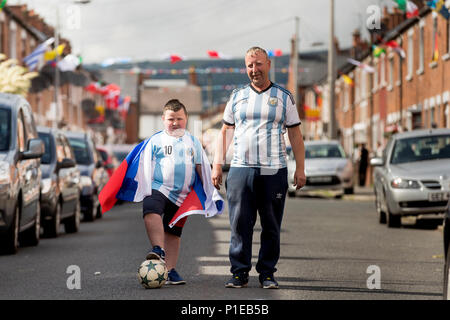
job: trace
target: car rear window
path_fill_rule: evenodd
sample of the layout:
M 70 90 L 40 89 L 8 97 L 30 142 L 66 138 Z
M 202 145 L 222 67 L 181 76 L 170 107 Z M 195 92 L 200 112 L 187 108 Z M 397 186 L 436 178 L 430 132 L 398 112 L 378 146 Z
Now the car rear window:
M 44 164 L 50 164 L 51 162 L 52 156 L 52 152 L 50 135 L 48 133 L 44 133 L 40 132 L 38 134 L 39 138 L 43 141 L 45 148 L 44 154 L 42 155 L 41 159 L 41 163 Z
M 318 145 L 305 145 L 305 158 L 309 159 L 314 158 L 345 158 L 345 153 L 340 145 L 332 144 L 320 144 Z
M 6 109 L 0 109 L 0 151 L 5 151 L 9 150 L 10 146 L 11 134 L 11 114 L 10 110 Z
M 75 156 L 77 164 L 88 165 L 93 163 L 87 142 L 85 140 L 76 138 L 69 138 L 69 142 L 75 154 Z

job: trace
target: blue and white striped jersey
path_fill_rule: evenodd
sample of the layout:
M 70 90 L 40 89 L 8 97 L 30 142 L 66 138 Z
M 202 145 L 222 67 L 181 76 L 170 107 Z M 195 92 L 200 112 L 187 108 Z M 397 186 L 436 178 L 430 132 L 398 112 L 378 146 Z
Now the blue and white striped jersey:
M 162 193 L 171 201 L 177 205 L 180 206 L 190 191 L 195 179 L 195 164 L 202 164 L 202 146 L 198 139 L 186 131 L 182 137 L 178 138 L 171 136 L 164 131 L 160 131 L 151 137 L 149 143 L 151 144 L 152 152 L 153 177 L 152 188 Z
M 283 168 L 287 166 L 286 161 L 286 148 L 284 138 L 286 127 L 293 127 L 301 124 L 292 94 L 287 90 L 273 83 L 267 89 L 262 92 L 258 92 L 249 84 L 242 88 L 233 91 L 225 108 L 223 119 L 224 124 L 235 126 L 234 139 L 234 153 L 231 166 L 238 167 Z

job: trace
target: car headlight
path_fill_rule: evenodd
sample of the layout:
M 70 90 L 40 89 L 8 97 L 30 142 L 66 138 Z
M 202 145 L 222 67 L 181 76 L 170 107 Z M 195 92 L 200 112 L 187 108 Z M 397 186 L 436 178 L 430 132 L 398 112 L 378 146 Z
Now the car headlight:
M 0 184 L 9 184 L 11 179 L 10 172 L 10 167 L 8 162 L 0 161 Z
M 418 181 L 405 179 L 401 178 L 397 178 L 391 181 L 391 185 L 393 188 L 404 189 L 419 189 L 420 187 L 420 183 L 419 185 Z
M 42 194 L 46 194 L 51 191 L 52 187 L 52 180 L 51 178 L 41 179 L 41 192 Z

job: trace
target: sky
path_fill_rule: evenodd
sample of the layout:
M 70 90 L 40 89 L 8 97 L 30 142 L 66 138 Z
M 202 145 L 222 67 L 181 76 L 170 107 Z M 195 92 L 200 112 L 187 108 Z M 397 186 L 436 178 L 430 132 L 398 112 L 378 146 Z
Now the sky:
M 161 0 L 92 0 L 87 4 L 77 4 L 75 0 L 8 0 L 8 4 L 26 4 L 50 24 L 55 25 L 59 15 L 61 36 L 70 40 L 75 54 L 81 54 L 85 63 L 98 63 L 113 58 L 128 58 L 133 61 L 154 60 L 161 60 L 174 53 L 186 59 L 207 58 L 207 50 L 213 50 L 231 58 L 243 57 L 247 49 L 256 45 L 269 50 L 281 49 L 285 55 L 290 52 L 292 38 L 296 30 L 295 17 L 299 17 L 299 51 L 308 51 L 328 48 L 329 37 L 329 8 L 330 0 Z M 347 47 L 351 45 L 353 30 L 358 29 L 367 37 L 366 22 L 370 15 L 366 9 L 371 5 L 392 7 L 393 1 L 387 0 L 335 0 L 335 34 L 338 38 L 341 47 Z

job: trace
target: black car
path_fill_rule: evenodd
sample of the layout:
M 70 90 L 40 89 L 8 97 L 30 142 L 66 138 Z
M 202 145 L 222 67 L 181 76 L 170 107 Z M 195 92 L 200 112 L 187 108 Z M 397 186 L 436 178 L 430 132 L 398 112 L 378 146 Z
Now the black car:
M 444 221 L 444 254 L 445 258 L 444 277 L 444 290 L 443 294 L 445 300 L 450 300 L 450 290 L 449 283 L 450 271 L 449 273 L 450 265 L 450 200 L 449 200 L 446 211 Z
M 45 236 L 50 237 L 57 237 L 61 221 L 64 225 L 66 233 L 74 233 L 79 230 L 80 218 L 80 195 L 81 191 L 79 186 L 80 178 L 80 172 L 77 166 L 74 153 L 64 133 L 56 129 L 52 129 L 45 127 L 38 127 L 38 134 L 45 145 L 45 152 L 41 158 L 41 168 L 42 172 L 41 189 L 41 223 Z
M 39 200 L 41 176 L 40 159 L 44 151 L 44 146 L 37 133 L 32 111 L 27 101 L 22 96 L 0 93 L 0 252 L 9 254 L 16 253 L 19 245 L 38 245 L 40 237 L 40 204 Z
M 96 218 L 102 218 L 102 213 L 98 198 L 100 192 L 108 180 L 108 175 L 104 167 L 104 164 L 97 150 L 94 142 L 88 134 L 75 132 L 65 132 L 71 146 L 75 154 L 77 165 L 81 173 L 80 183 L 81 193 L 80 202 L 84 221 L 92 221 Z

